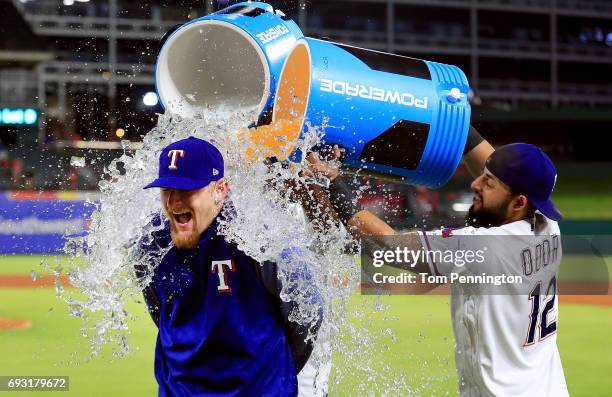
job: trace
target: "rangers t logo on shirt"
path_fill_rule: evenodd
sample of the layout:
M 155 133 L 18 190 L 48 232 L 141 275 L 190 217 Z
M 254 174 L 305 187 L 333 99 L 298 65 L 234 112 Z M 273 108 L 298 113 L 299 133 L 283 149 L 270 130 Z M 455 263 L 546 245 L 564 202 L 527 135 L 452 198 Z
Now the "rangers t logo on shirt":
M 234 272 L 235 268 L 231 259 L 226 259 L 228 260 L 212 261 L 211 270 L 212 273 L 217 273 L 219 278 L 219 284 L 217 287 L 218 291 L 222 293 L 229 293 L 232 291 L 230 285 L 229 287 L 228 281 L 227 274 L 224 268 L 225 265 L 230 271 Z

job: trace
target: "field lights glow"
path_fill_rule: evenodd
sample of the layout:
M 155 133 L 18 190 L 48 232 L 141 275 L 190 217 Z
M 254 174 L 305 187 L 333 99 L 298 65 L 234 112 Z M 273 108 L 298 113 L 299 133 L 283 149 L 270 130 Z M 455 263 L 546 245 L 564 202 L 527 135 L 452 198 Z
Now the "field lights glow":
M 0 125 L 32 125 L 36 123 L 38 119 L 38 113 L 35 109 L 29 108 L 0 108 Z

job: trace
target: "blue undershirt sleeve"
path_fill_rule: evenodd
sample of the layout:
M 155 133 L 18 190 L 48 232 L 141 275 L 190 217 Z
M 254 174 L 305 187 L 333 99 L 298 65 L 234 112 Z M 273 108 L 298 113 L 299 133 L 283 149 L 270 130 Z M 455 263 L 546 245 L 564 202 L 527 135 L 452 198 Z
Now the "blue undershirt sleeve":
M 270 262 L 265 262 L 258 268 L 263 283 L 267 290 L 278 299 L 281 313 L 285 324 L 286 333 L 292 352 L 297 373 L 299 373 L 308 360 L 312 352 L 314 340 L 323 320 L 323 301 L 314 279 L 306 262 L 302 260 L 302 251 L 296 248 L 283 250 L 282 258 L 286 265 L 279 269 L 278 263 Z M 294 321 L 295 317 L 305 319 L 310 319 L 310 321 Z M 283 290 L 283 281 L 286 285 Z

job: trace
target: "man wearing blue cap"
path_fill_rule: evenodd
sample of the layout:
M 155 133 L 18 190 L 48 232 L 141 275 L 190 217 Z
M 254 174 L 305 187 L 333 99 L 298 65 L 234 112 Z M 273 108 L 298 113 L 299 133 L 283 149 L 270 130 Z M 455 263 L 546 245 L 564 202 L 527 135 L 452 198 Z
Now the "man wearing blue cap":
M 451 312 L 455 342 L 455 360 L 458 373 L 459 391 L 462 396 L 567 396 L 568 392 L 556 342 L 558 303 L 556 281 L 562 254 L 558 223 L 562 216 L 551 199 L 557 176 L 555 166 L 545 153 L 533 145 L 518 143 L 502 146 L 495 151 L 472 127 L 463 160 L 475 179 L 471 185 L 474 197 L 467 219 L 467 227 L 455 230 L 447 229 L 401 234 L 401 238 L 384 238 L 398 235 L 391 227 L 368 211 L 359 209 L 351 200 L 353 195 L 346 181 L 328 168 L 315 157 L 310 157 L 314 169 L 331 175 L 330 197 L 335 209 L 351 231 L 359 237 L 374 236 L 372 250 L 368 254 L 375 258 L 377 249 L 384 254 L 405 248 L 416 256 L 409 265 L 400 258 L 384 263 L 425 276 L 415 277 L 431 289 L 441 282 L 449 282 L 451 287 Z M 490 284 L 486 275 L 518 277 L 522 283 Z M 467 260 L 466 252 L 473 252 L 472 260 Z
M 224 180 L 224 164 L 220 151 L 207 141 L 191 137 L 168 145 L 160 154 L 159 177 L 144 188 L 161 187 L 161 202 L 167 218 L 164 230 L 155 234 L 153 243 L 141 243 L 142 250 L 150 255 L 170 247 L 154 271 L 151 283 L 143 290 L 148 309 L 159 330 L 155 354 L 155 374 L 161 396 L 297 396 L 297 374 L 305 364 L 312 350 L 312 340 L 306 341 L 308 335 L 316 334 L 322 318 L 321 298 L 306 265 L 300 262 L 300 251 L 288 249 L 283 254 L 283 259 L 294 263 L 289 280 L 300 279 L 300 288 L 308 287 L 312 303 L 318 310 L 318 316 L 311 324 L 301 325 L 289 321 L 289 315 L 297 303 L 282 301 L 279 296 L 282 287 L 277 273 L 281 271 L 275 263 L 258 263 L 217 233 L 218 219 L 228 191 L 228 184 Z

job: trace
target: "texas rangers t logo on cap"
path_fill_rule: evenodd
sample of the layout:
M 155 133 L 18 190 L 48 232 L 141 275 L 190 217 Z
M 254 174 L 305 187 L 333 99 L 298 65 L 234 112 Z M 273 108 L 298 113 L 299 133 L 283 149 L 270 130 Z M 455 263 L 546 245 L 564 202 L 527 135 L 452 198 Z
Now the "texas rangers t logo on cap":
M 168 153 L 168 157 L 171 157 L 171 162 L 168 168 L 168 169 L 173 170 L 177 170 L 178 168 L 176 164 L 178 157 L 178 156 L 183 157 L 185 157 L 185 151 L 183 150 L 178 150 L 174 149 L 176 150 L 170 150 Z
M 204 140 L 193 137 L 189 137 L 170 144 L 163 149 L 159 156 L 159 161 L 158 178 L 144 187 L 145 189 L 156 187 L 168 189 L 187 190 L 195 190 L 200 189 L 215 181 L 220 180 L 224 175 L 224 164 L 221 152 L 212 144 Z

